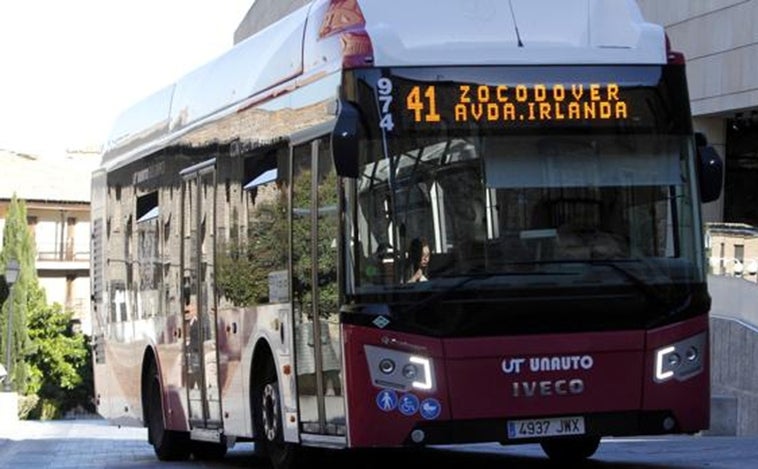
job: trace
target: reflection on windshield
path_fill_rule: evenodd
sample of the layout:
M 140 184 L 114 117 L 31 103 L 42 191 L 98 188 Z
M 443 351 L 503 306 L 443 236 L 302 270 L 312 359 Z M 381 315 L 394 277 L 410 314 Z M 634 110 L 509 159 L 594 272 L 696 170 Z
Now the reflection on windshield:
M 560 271 L 562 263 L 577 272 L 577 266 L 584 266 L 583 272 L 607 270 L 607 263 L 635 260 L 624 268 L 639 269 L 635 276 L 654 281 L 692 281 L 699 278 L 690 184 L 691 176 L 687 162 L 688 143 L 683 137 L 654 135 L 594 136 L 568 137 L 480 137 L 421 142 L 399 142 L 393 147 L 406 149 L 386 159 L 378 154 L 363 164 L 361 176 L 352 189 L 353 208 L 349 245 L 354 247 L 351 267 L 356 287 L 409 288 L 409 280 L 422 277 L 431 284 L 450 285 L 439 279 L 480 275 L 495 276 Z M 422 273 L 410 247 L 422 241 L 428 244 L 429 254 Z M 630 280 L 622 274 L 611 280 L 621 284 Z M 419 283 L 413 288 L 434 288 Z

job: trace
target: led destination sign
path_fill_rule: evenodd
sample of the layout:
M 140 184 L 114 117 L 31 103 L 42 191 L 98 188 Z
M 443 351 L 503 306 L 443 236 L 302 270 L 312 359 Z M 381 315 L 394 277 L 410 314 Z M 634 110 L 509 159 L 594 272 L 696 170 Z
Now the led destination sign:
M 357 70 L 346 75 L 348 99 L 357 105 L 363 114 L 368 129 L 376 129 L 386 137 L 411 137 L 417 132 L 435 134 L 442 132 L 469 134 L 476 132 L 540 133 L 545 131 L 640 134 L 655 132 L 689 135 L 692 131 L 686 84 L 682 70 L 666 66 L 647 65 L 643 66 L 505 66 L 397 68 Z
M 408 114 L 403 117 L 416 124 L 455 123 L 461 124 L 472 123 L 508 124 L 521 122 L 530 123 L 605 121 L 616 121 L 630 119 L 630 105 L 618 83 L 594 83 L 487 85 L 456 84 L 452 86 L 440 85 L 412 85 L 402 97 L 403 109 Z

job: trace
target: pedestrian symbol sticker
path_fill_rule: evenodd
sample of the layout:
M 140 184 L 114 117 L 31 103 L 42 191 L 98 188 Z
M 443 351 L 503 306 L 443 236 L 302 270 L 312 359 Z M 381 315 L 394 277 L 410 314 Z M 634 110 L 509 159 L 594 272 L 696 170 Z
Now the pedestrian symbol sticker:
M 408 393 L 401 396 L 398 403 L 398 410 L 404 415 L 409 416 L 413 415 L 418 411 L 419 407 L 419 399 L 413 394 Z
M 433 398 L 428 398 L 423 400 L 420 405 L 420 413 L 423 418 L 428 420 L 432 420 L 438 418 L 441 413 L 441 403 L 437 400 Z
M 398 403 L 398 399 L 397 394 L 393 390 L 383 389 L 377 394 L 376 399 L 376 403 L 379 408 L 383 411 L 388 412 L 392 411 L 397 408 Z

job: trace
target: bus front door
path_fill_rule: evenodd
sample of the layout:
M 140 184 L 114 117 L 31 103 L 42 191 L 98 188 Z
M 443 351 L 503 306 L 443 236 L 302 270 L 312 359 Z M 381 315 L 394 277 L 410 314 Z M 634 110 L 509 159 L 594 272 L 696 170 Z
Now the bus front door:
M 329 139 L 318 139 L 294 146 L 292 152 L 292 266 L 293 303 L 298 400 L 302 433 L 343 437 L 345 433 L 345 411 L 342 381 L 337 267 L 338 263 L 338 203 L 337 178 L 334 170 Z
M 190 427 L 193 432 L 205 430 L 220 430 L 222 425 L 219 387 L 216 330 L 216 301 L 213 283 L 214 274 L 215 196 L 215 160 L 210 160 L 182 171 L 182 229 L 181 256 L 182 288 L 181 297 L 184 310 L 185 364 L 184 368 Z

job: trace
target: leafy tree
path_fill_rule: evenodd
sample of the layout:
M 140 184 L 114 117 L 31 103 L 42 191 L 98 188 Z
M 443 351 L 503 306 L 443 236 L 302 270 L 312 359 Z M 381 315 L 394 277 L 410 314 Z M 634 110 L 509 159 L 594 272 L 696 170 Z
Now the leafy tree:
M 0 348 L 5 356 L 9 310 L 12 301 L 13 315 L 11 353 L 11 368 L 10 373 L 14 389 L 21 394 L 26 394 L 28 386 L 28 366 L 24 358 L 34 349 L 27 332 L 27 318 L 30 310 L 45 306 L 45 291 L 39 286 L 35 263 L 36 251 L 34 241 L 27 225 L 27 212 L 25 202 L 14 195 L 10 203 L 3 233 L 3 247 L 0 253 L 0 266 L 4 272 L 9 260 L 14 259 L 18 261 L 20 269 L 18 277 L 10 292 L 7 285 L 4 281 L 2 317 L 0 324 Z
M 55 304 L 31 311 L 28 319 L 30 338 L 35 345 L 34 350 L 28 357 L 31 377 L 29 391 L 38 394 L 42 403 L 40 418 L 50 418 L 57 417 L 60 411 L 69 409 L 88 402 L 91 383 L 90 357 L 86 338 L 82 333 L 72 330 L 72 312 L 64 311 L 60 304 Z
M 0 283 L 0 298 L 3 302 L 2 316 L 0 320 L 0 346 L 4 362 L 5 356 L 8 310 L 12 300 L 13 306 L 13 334 L 11 358 L 11 371 L 13 387 L 20 395 L 40 395 L 39 408 L 52 409 L 53 415 L 60 408 L 75 407 L 78 403 L 88 408 L 92 382 L 88 348 L 84 336 L 70 330 L 72 313 L 63 313 L 61 305 L 48 306 L 45 292 L 39 283 L 35 264 L 36 252 L 34 240 L 27 224 L 27 212 L 25 202 L 14 195 L 10 203 L 3 234 L 3 245 L 0 254 L 0 265 L 3 273 L 9 260 L 16 259 L 20 268 L 19 275 L 10 293 L 6 282 Z

